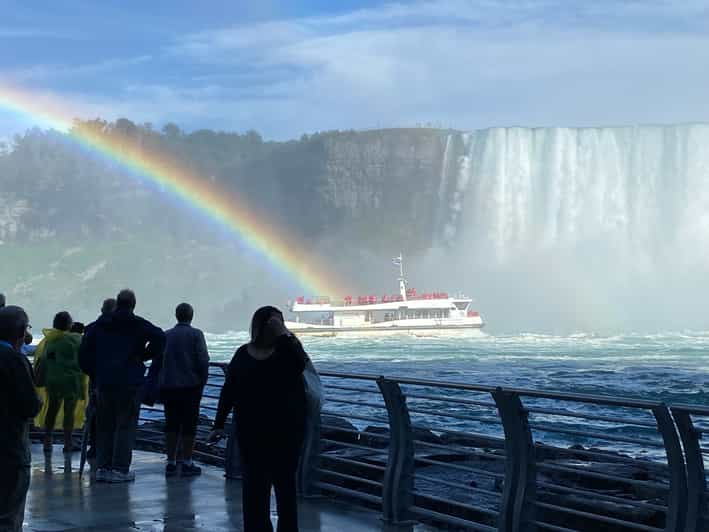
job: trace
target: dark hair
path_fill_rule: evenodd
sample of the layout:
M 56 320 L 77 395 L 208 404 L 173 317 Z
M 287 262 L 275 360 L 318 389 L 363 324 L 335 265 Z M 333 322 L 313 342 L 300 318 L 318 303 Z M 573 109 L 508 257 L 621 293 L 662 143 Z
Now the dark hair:
M 72 325 L 73 321 L 71 315 L 66 311 L 61 311 L 55 315 L 53 322 L 53 328 L 58 330 L 65 331 L 69 331 Z
M 112 312 L 116 309 L 116 299 L 112 298 L 109 298 L 104 300 L 101 309 L 101 314 L 103 315 L 108 314 Z
M 83 323 L 79 322 L 74 322 L 70 328 L 70 332 L 74 333 L 83 334 L 85 330 L 85 326 Z
M 1 308 L 5 307 L 6 303 L 6 299 L 4 294 L 2 293 L 0 293 L 0 308 Z
M 136 298 L 135 293 L 129 289 L 125 289 L 120 291 L 116 298 L 116 310 L 134 310 L 136 306 Z
M 0 340 L 15 343 L 18 339 L 23 338 L 28 325 L 29 320 L 26 313 L 21 307 L 13 306 L 6 306 L 0 309 Z
M 275 314 L 283 318 L 283 314 L 278 308 L 271 306 L 265 306 L 258 309 L 254 314 L 252 318 L 250 330 L 251 338 L 251 343 L 258 346 L 262 345 L 263 341 L 263 330 L 265 325 L 269 318 Z
M 189 304 L 184 302 L 179 304 L 176 308 L 175 313 L 176 318 L 179 323 L 189 323 L 193 320 L 194 312 L 193 307 Z

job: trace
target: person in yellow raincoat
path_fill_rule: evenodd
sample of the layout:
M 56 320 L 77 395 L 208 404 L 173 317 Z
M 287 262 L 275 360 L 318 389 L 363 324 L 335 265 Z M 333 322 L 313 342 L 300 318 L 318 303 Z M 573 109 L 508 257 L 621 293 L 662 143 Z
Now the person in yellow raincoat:
M 45 355 L 47 346 L 50 342 L 55 341 L 65 335 L 70 334 L 77 334 L 52 328 L 47 328 L 42 330 L 43 338 L 37 346 L 34 355 L 34 370 L 37 371 L 41 360 Z M 74 429 L 82 429 L 85 421 L 85 413 L 88 396 L 88 377 L 82 374 L 80 386 L 83 392 L 80 399 L 75 401 L 74 412 Z M 45 429 L 45 425 L 49 404 L 49 400 L 46 386 L 37 387 L 37 393 L 42 401 L 42 407 L 34 422 L 35 426 L 41 429 Z M 55 418 L 54 429 L 62 429 L 64 422 L 64 406 L 62 403 Z

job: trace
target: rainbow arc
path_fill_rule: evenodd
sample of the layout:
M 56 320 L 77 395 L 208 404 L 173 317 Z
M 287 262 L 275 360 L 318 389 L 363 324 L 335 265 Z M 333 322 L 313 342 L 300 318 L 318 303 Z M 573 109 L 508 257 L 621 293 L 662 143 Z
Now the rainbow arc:
M 0 86 L 0 107 L 27 118 L 41 126 L 67 132 L 68 137 L 91 156 L 117 163 L 129 176 L 144 179 L 157 185 L 164 193 L 169 194 L 201 213 L 205 219 L 221 226 L 265 259 L 275 269 L 307 291 L 315 295 L 339 295 L 350 289 L 331 269 L 312 253 L 307 243 L 298 240 L 284 228 L 277 226 L 253 209 L 239 196 L 227 191 L 217 184 L 181 166 L 179 162 L 162 153 L 148 152 L 143 148 L 119 140 L 91 127 L 74 127 L 74 118 L 65 110 L 70 108 L 66 103 L 40 96 L 24 90 Z

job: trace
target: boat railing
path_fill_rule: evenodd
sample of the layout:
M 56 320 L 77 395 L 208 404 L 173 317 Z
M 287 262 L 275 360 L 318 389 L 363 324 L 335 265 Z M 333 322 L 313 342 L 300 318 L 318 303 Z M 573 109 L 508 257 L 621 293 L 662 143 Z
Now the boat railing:
M 324 305 L 329 304 L 333 306 L 358 306 L 400 302 L 405 301 L 402 295 L 396 294 L 378 296 L 374 295 L 346 296 L 343 298 L 333 298 L 322 296 L 307 298 L 303 296 L 296 298 L 294 302 L 300 305 Z M 415 292 L 407 294 L 406 301 L 441 300 L 448 300 L 450 295 L 446 292 L 436 292 L 416 294 Z
M 298 491 L 307 496 L 335 496 L 381 511 L 385 521 L 398 525 L 421 520 L 434 525 L 480 531 L 575 530 L 704 531 L 709 529 L 705 465 L 709 464 L 709 446 L 702 443 L 702 434 L 709 429 L 709 407 L 677 404 L 626 397 L 561 392 L 335 372 L 321 372 L 324 400 L 321 413 L 312 415 L 298 477 Z M 214 416 L 226 365 L 213 363 L 201 408 L 205 422 L 197 439 L 203 440 Z M 143 408 L 140 444 L 162 446 L 162 433 L 155 424 L 160 406 Z M 229 458 L 224 449 L 199 443 L 197 457 L 221 465 Z

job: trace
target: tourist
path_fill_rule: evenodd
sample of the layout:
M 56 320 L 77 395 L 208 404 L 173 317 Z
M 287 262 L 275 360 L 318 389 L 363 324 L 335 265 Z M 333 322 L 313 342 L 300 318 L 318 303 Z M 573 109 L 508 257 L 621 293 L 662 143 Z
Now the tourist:
M 73 322 L 71 327 L 70 332 L 75 333 L 81 335 L 83 335 L 85 331 L 85 326 L 83 323 L 79 322 Z
M 183 476 L 193 476 L 201 474 L 201 469 L 192 463 L 192 457 L 199 414 L 199 410 L 203 389 L 208 379 L 209 359 L 205 338 L 202 331 L 191 326 L 194 313 L 192 306 L 186 303 L 182 303 L 176 307 L 175 315 L 178 322 L 174 328 L 166 332 L 166 347 L 159 375 L 160 396 L 164 404 L 166 422 L 165 426 L 167 455 L 166 476 L 174 476 L 178 470 L 176 464 L 178 444 L 181 448 L 182 463 L 179 473 Z
M 296 470 L 303 441 L 306 411 L 306 399 L 303 372 L 309 360 L 300 343 L 285 327 L 282 313 L 274 307 L 263 307 L 254 314 L 251 325 L 251 341 L 238 349 L 229 365 L 224 385 L 221 392 L 213 431 L 209 436 L 209 441 L 216 441 L 223 436 L 226 419 L 233 407 L 235 413 L 236 433 L 243 464 L 243 508 L 244 528 L 246 532 L 273 530 L 270 519 L 270 495 L 272 486 L 276 495 L 278 518 L 278 531 L 297 531 Z
M 95 379 L 93 375 L 95 368 L 88 366 L 80 356 L 79 363 L 81 368 L 89 377 L 89 396 L 86 411 L 86 421 L 88 424 L 86 436 L 88 448 L 86 457 L 93 468 L 96 456 L 96 406 L 97 400 L 95 386 Z M 115 298 L 108 298 L 103 301 L 101 309 L 101 316 L 109 314 L 115 310 L 116 302 Z M 94 326 L 96 322 L 92 322 L 84 328 L 84 335 Z M 79 350 L 81 355 L 83 351 Z
M 2 293 L 0 293 L 0 309 L 4 308 L 6 305 L 6 299 L 4 294 Z
M 26 358 L 19 353 L 28 325 L 27 315 L 20 307 L 10 306 L 0 309 L 0 532 L 21 532 L 23 523 L 26 496 L 29 487 L 31 461 L 29 431 L 31 419 L 39 412 L 40 402 L 35 392 L 31 367 Z
M 53 327 L 42 329 L 43 338 L 34 350 L 33 360 L 36 390 L 42 404 L 40 411 L 34 421 L 35 426 L 42 430 L 47 431 L 47 417 L 49 413 L 50 403 L 46 381 L 48 365 L 45 360 L 46 348 L 52 341 L 57 340 L 68 334 L 68 329 L 64 330 Z M 83 428 L 85 420 L 85 413 L 88 393 L 88 384 L 87 379 L 80 375 L 82 384 L 82 392 L 76 400 L 65 403 L 62 399 L 56 412 L 52 412 L 54 419 L 53 426 L 48 427 L 52 430 L 63 430 L 65 422 L 71 421 L 74 428 Z M 51 451 L 51 442 L 45 441 L 45 450 Z M 74 405 L 72 412 L 65 412 L 65 407 Z M 72 327 L 70 322 L 68 328 Z M 75 341 L 79 338 L 75 337 Z
M 70 453 L 75 451 L 72 439 L 74 427 L 74 417 L 77 401 L 85 399 L 85 391 L 86 379 L 79 366 L 78 357 L 81 335 L 71 332 L 73 321 L 68 312 L 63 311 L 56 314 L 53 321 L 53 329 L 60 332 L 48 341 L 43 353 L 44 359 L 45 384 L 47 391 L 48 405 L 45 422 L 44 452 L 51 452 L 53 441 L 53 431 L 59 410 L 63 405 L 63 413 L 64 453 Z
M 134 314 L 136 303 L 135 294 L 130 290 L 123 290 L 116 297 L 116 311 L 101 316 L 86 332 L 81 348 L 82 367 L 96 380 L 97 398 L 97 462 L 96 481 L 101 482 L 128 482 L 134 480 L 134 474 L 130 469 L 140 407 L 139 391 L 144 379 L 146 361 L 162 355 L 165 344 L 165 336 L 163 331 L 146 320 Z
M 34 339 L 31 333 L 28 330 L 25 335 L 24 341 L 21 350 L 22 354 L 28 357 L 33 356 L 35 351 L 36 347 L 32 345 Z

